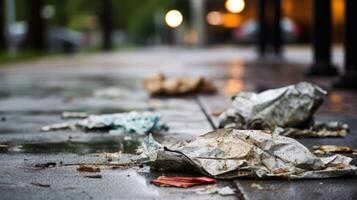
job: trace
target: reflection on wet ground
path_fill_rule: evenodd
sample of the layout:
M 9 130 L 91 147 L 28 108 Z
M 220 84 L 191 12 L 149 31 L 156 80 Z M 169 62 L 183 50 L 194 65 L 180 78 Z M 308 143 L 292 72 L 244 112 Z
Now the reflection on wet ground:
M 74 62 L 59 62 L 53 68 L 51 62 L 43 63 L 43 68 L 32 67 L 30 63 L 26 63 L 26 68 L 15 69 L 0 71 L 0 117 L 6 117 L 0 123 L 0 132 L 1 138 L 0 157 L 3 162 L 0 168 L 0 181 L 5 182 L 15 182 L 13 189 L 0 185 L 0 190 L 11 197 L 15 194 L 19 197 L 45 197 L 49 195 L 62 198 L 65 193 L 69 198 L 122 199 L 151 199 L 155 198 L 170 199 L 211 199 L 212 195 L 196 195 L 194 189 L 161 188 L 151 185 L 149 181 L 161 175 L 198 175 L 194 173 L 172 173 L 148 171 L 147 169 L 101 170 L 102 179 L 84 179 L 82 174 L 76 171 L 75 166 L 34 171 L 29 172 L 21 168 L 26 158 L 37 163 L 47 160 L 71 163 L 78 162 L 94 153 L 121 151 L 125 154 L 134 154 L 144 137 L 124 135 L 109 137 L 107 133 L 86 133 L 81 130 L 75 131 L 46 133 L 38 132 L 41 126 L 64 122 L 60 117 L 62 111 L 77 111 L 92 114 L 101 114 L 132 111 L 154 110 L 163 115 L 163 121 L 168 120 L 171 128 L 168 136 L 164 134 L 154 137 L 160 141 L 173 142 L 183 139 L 191 139 L 212 129 L 207 120 L 214 113 L 221 112 L 230 101 L 228 97 L 242 90 L 255 92 L 283 86 L 305 80 L 313 82 L 329 90 L 330 94 L 318 113 L 327 114 L 336 119 L 335 114 L 357 115 L 357 92 L 332 90 L 330 85 L 332 79 L 308 79 L 302 75 L 307 65 L 289 63 L 285 61 L 260 62 L 236 59 L 241 55 L 235 52 L 233 59 L 226 59 L 227 51 L 212 57 L 216 53 L 198 54 L 190 52 L 181 57 L 175 52 L 166 57 L 166 51 L 153 56 L 119 55 L 105 56 L 96 60 L 78 59 Z M 170 76 L 196 76 L 203 75 L 215 81 L 221 89 L 217 95 L 193 97 L 157 98 L 151 99 L 141 87 L 142 77 L 160 71 Z M 299 140 L 311 149 L 313 145 L 324 144 L 355 145 L 356 127 L 352 126 L 352 133 L 343 138 L 303 139 Z M 129 92 L 128 96 L 112 99 L 94 97 L 93 92 L 98 89 L 112 86 L 122 88 Z M 17 183 L 33 181 L 51 185 L 50 191 L 39 187 L 20 187 Z M 233 185 L 232 181 L 221 181 L 221 185 Z M 355 124 L 356 120 L 348 118 L 346 123 Z M 64 187 L 73 187 L 73 190 L 63 190 Z M 332 184 L 326 190 L 334 188 Z M 294 181 L 288 183 L 294 186 Z M 293 186 L 289 191 L 295 191 Z M 146 51 L 142 55 L 150 53 Z M 108 66 L 103 67 L 104 62 Z M 282 188 L 286 186 L 284 181 Z M 207 116 L 203 113 L 205 109 Z
M 138 147 L 140 146 L 141 142 L 140 140 L 134 139 L 128 136 L 127 136 L 120 140 L 111 139 L 105 140 L 92 140 L 80 142 L 74 141 L 69 141 L 53 143 L 45 142 L 37 143 L 15 144 L 10 143 L 5 145 L 8 147 L 0 148 L 0 153 L 28 153 L 35 154 L 44 153 L 49 154 L 64 153 L 87 154 L 107 152 L 116 152 L 120 151 L 127 154 L 135 154 Z
M 244 88 L 244 84 L 243 80 L 239 79 L 229 79 L 223 84 L 225 84 L 224 91 L 225 94 L 231 96 L 242 90 Z

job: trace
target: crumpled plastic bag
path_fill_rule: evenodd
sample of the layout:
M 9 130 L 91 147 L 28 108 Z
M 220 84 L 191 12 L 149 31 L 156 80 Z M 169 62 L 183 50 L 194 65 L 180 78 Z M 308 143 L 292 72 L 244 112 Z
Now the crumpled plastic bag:
M 108 114 L 98 115 L 90 115 L 86 118 L 78 121 L 61 123 L 48 126 L 45 126 L 40 129 L 43 131 L 48 131 L 64 129 L 73 129 L 77 127 L 90 130 L 99 130 L 97 129 L 109 130 L 110 133 L 136 133 L 141 135 L 149 133 L 153 133 L 162 131 L 166 131 L 168 128 L 164 123 L 160 122 L 160 115 L 155 113 L 147 112 L 139 112 L 131 111 L 133 112 L 123 113 Z
M 214 178 L 223 179 L 245 177 L 252 177 L 265 178 L 276 177 L 292 179 L 328 178 L 352 175 L 356 174 L 357 168 L 349 164 L 352 159 L 348 157 L 338 154 L 327 157 L 318 157 L 313 154 L 302 144 L 292 138 L 272 134 L 264 131 L 256 130 L 219 129 L 200 136 L 196 139 L 180 147 L 174 147 L 164 146 L 155 141 L 150 134 L 142 144 L 145 156 L 149 159 L 148 163 L 154 168 L 164 170 L 175 170 L 184 171 L 191 168 L 203 174 Z
M 201 76 L 197 77 L 185 77 L 173 78 L 167 79 L 163 74 L 159 73 L 150 76 L 144 79 L 143 83 L 144 87 L 149 93 L 149 94 L 153 96 L 158 95 L 179 95 L 191 93 L 196 93 L 200 92 L 205 93 L 211 93 L 216 91 L 214 84 L 209 80 Z
M 297 84 L 281 88 L 268 90 L 260 93 L 245 92 L 241 92 L 232 97 L 232 106 L 219 116 L 219 128 L 232 128 L 250 130 L 248 129 L 269 130 L 273 131 L 277 134 L 293 137 L 317 137 L 340 136 L 345 136 L 348 131 L 348 125 L 337 122 L 321 123 L 314 122 L 314 114 L 323 101 L 323 97 L 327 92 L 315 85 L 305 82 L 301 82 Z

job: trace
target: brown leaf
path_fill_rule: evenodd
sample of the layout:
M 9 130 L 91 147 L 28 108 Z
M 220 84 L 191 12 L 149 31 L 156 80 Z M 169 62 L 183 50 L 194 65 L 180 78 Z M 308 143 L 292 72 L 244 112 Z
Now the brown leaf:
M 77 171 L 84 172 L 99 172 L 101 171 L 99 167 L 92 166 L 86 165 L 80 165 L 77 169 Z

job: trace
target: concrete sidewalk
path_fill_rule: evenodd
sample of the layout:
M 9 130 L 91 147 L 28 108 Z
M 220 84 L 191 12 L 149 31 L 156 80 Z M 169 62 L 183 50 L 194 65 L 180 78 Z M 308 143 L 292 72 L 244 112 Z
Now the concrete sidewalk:
M 330 88 L 333 78 L 307 79 L 302 75 L 309 65 L 310 55 L 308 49 L 292 49 L 287 51 L 286 59 L 269 59 L 264 61 L 256 60 L 253 49 L 237 49 L 231 48 L 186 50 L 182 49 L 152 48 L 107 54 L 82 55 L 66 58 L 52 58 L 0 67 L 0 143 L 9 147 L 0 149 L 0 191 L 1 199 L 149 199 L 310 199 L 354 199 L 357 195 L 357 177 L 339 179 L 294 181 L 280 180 L 241 180 L 219 181 L 218 186 L 230 186 L 237 189 L 236 196 L 203 195 L 196 192 L 201 186 L 185 189 L 159 187 L 152 185 L 150 181 L 160 175 L 178 175 L 169 173 L 151 172 L 147 167 L 118 169 L 105 168 L 100 172 L 102 179 L 85 178 L 86 173 L 77 172 L 76 165 L 58 167 L 58 163 L 73 164 L 84 162 L 102 162 L 104 158 L 97 153 L 123 151 L 123 161 L 135 158 L 134 152 L 144 137 L 129 134 L 113 136 L 105 133 L 76 131 L 39 132 L 42 126 L 64 121 L 60 116 L 63 111 L 84 111 L 90 113 L 109 113 L 136 110 L 153 110 L 161 114 L 170 127 L 169 133 L 155 136 L 163 143 L 179 139 L 192 139 L 215 128 L 217 120 L 214 114 L 228 107 L 230 95 L 242 90 L 257 91 L 278 87 L 304 80 L 317 83 L 330 92 L 316 117 L 321 121 L 338 120 L 348 123 L 352 131 L 344 138 L 300 139 L 310 150 L 313 145 L 322 144 L 348 145 L 357 148 L 357 92 L 336 90 Z M 157 72 L 162 72 L 170 76 L 193 76 L 202 75 L 213 80 L 220 90 L 217 95 L 198 95 L 169 98 L 150 98 L 142 88 L 141 82 L 144 77 Z M 93 92 L 97 89 L 116 86 L 128 92 L 122 97 L 111 99 L 94 97 Z M 55 162 L 57 167 L 40 169 L 32 168 L 35 164 Z M 341 62 L 339 50 L 336 59 L 337 63 Z M 357 164 L 355 159 L 352 164 Z

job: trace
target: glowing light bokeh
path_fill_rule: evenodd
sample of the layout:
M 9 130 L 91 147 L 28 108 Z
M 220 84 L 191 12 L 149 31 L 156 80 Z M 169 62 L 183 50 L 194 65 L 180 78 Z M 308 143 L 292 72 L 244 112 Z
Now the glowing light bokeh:
M 227 0 L 225 3 L 225 7 L 229 12 L 234 13 L 239 13 L 243 11 L 245 7 L 245 3 L 244 0 Z
M 183 21 L 183 17 L 181 13 L 177 10 L 170 10 L 165 16 L 165 21 L 168 26 L 172 28 L 175 28 L 179 26 L 182 22 Z
M 240 15 L 231 13 L 227 13 L 223 15 L 223 27 L 228 28 L 235 28 L 239 26 L 240 24 L 241 26 L 242 21 L 242 17 Z
M 206 18 L 207 22 L 211 25 L 218 26 L 216 25 L 221 25 L 223 22 L 223 17 L 221 13 L 217 11 L 212 11 L 208 13 Z

